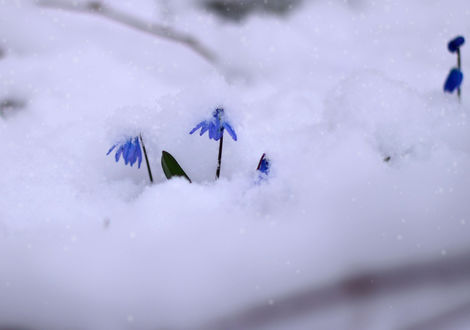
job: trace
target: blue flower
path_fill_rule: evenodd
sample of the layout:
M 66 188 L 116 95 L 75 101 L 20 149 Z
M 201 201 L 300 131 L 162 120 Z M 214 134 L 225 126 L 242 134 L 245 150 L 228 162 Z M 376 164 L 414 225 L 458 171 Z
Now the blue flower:
M 455 68 L 453 68 L 450 72 L 445 82 L 444 87 L 444 91 L 447 92 L 452 93 L 455 89 L 459 88 L 462 82 L 463 78 L 463 74 L 459 69 Z
M 463 36 L 458 36 L 450 41 L 448 44 L 448 50 L 452 53 L 456 52 L 465 42 L 465 40 Z
M 142 154 L 140 145 L 139 141 L 139 137 L 131 137 L 124 141 L 113 145 L 106 154 L 108 155 L 118 146 L 115 156 L 116 163 L 120 160 L 121 153 L 123 158 L 126 166 L 129 162 L 132 167 L 138 159 L 138 168 L 140 168 L 142 160 Z
M 234 141 L 237 141 L 237 136 L 235 132 L 228 122 L 225 120 L 225 116 L 223 108 L 217 108 L 213 113 L 212 118 L 202 121 L 193 128 L 190 132 L 191 135 L 201 127 L 200 136 L 202 136 L 208 130 L 209 138 L 218 141 L 223 135 L 224 130 L 228 130 L 227 131 Z
M 270 170 L 271 164 L 270 160 L 266 157 L 266 154 L 263 154 L 259 162 L 257 169 L 260 172 L 266 175 L 268 175 Z
M 261 158 L 257 167 L 257 175 L 255 179 L 255 184 L 260 184 L 267 181 L 269 173 L 270 173 L 271 161 L 267 158 L 265 153 L 264 152 Z

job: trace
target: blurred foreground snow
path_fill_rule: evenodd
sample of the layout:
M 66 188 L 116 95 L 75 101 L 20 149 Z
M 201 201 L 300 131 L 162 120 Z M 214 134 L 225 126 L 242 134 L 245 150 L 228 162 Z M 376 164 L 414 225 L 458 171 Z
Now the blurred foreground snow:
M 456 59 L 446 51 L 447 39 L 470 32 L 470 8 L 466 0 L 356 2 L 355 7 L 343 1 L 311 1 L 284 19 L 254 15 L 239 24 L 228 23 L 182 0 L 170 4 L 172 12 L 165 23 L 195 36 L 221 58 L 216 67 L 182 45 L 149 36 L 96 16 L 38 7 L 32 2 L 0 0 L 0 104 L 15 101 L 0 117 L 0 137 L 3 142 L 0 187 L 0 329 L 468 329 L 470 325 L 470 175 L 469 88 L 464 80 L 462 102 L 442 92 L 443 80 Z M 225 140 L 221 180 L 214 182 L 218 145 L 206 137 L 190 136 L 188 130 L 222 104 L 238 134 L 239 141 Z M 145 137 L 156 184 L 148 185 L 146 170 L 127 167 L 104 154 L 119 136 L 141 132 Z M 162 19 L 154 0 L 105 3 L 150 21 Z M 190 184 L 183 179 L 166 181 L 160 166 L 161 150 L 171 151 L 194 182 Z M 263 151 L 272 159 L 272 176 L 267 184 L 253 185 L 254 171 Z M 464 75 L 470 59 L 467 44 L 462 49 Z

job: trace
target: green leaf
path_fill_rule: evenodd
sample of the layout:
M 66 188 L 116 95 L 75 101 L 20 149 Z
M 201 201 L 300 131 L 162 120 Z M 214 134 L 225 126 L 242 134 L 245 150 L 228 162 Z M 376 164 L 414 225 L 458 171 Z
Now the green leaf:
M 180 176 L 184 177 L 191 183 L 190 179 L 181 167 L 173 156 L 169 153 L 165 151 L 162 151 L 162 153 L 161 162 L 163 171 L 168 180 L 175 176 L 182 177 Z

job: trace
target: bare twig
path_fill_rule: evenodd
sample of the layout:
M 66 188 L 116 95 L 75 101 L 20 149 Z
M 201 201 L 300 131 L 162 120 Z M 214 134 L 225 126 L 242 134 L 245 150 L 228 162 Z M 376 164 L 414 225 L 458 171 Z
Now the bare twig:
M 138 18 L 105 5 L 98 1 L 92 1 L 81 3 L 57 0 L 38 0 L 37 3 L 39 6 L 97 15 L 106 18 L 110 20 L 152 35 L 179 43 L 188 47 L 211 63 L 216 65 L 218 60 L 214 53 L 192 36 L 190 35 L 156 23 L 145 22 Z
M 26 103 L 24 100 L 13 97 L 9 98 L 3 99 L 0 99 L 0 117 L 5 117 L 16 112 L 17 111 L 22 109 L 26 107 Z
M 199 329 L 223 329 L 227 330 L 242 329 L 249 329 L 269 325 L 273 323 L 316 313 L 360 300 L 403 290 L 415 289 L 430 284 L 434 287 L 438 285 L 444 286 L 451 282 L 470 280 L 470 252 L 453 258 L 448 257 L 419 263 L 415 263 L 393 268 L 369 272 L 346 278 L 330 285 L 319 287 L 313 287 L 273 300 L 272 304 L 264 302 L 254 305 L 247 309 L 220 319 L 204 326 Z M 468 304 L 463 308 L 468 309 Z

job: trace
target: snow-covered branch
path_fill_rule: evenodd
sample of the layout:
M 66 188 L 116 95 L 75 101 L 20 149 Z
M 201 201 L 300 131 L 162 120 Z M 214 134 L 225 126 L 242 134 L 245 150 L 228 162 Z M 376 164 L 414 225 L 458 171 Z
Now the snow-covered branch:
M 97 15 L 110 20 L 152 35 L 158 37 L 179 43 L 189 48 L 211 63 L 216 65 L 218 61 L 216 55 L 209 49 L 193 36 L 166 26 L 151 22 L 146 22 L 137 17 L 128 14 L 124 12 L 108 6 L 98 1 L 93 1 L 81 3 L 57 0 L 40 0 L 36 2 L 39 6 Z

